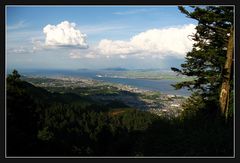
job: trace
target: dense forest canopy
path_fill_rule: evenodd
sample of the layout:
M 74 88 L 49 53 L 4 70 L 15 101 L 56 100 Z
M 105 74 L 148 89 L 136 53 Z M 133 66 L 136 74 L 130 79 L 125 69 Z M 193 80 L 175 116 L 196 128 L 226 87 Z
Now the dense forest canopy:
M 90 99 L 83 98 L 75 94 L 62 94 L 54 92 L 50 92 L 20 79 L 20 75 L 16 72 L 8 76 L 7 81 L 7 155 L 10 156 L 231 156 L 233 151 L 233 139 L 232 134 L 233 130 L 231 122 L 227 124 L 222 120 L 200 108 L 205 106 L 204 104 L 198 105 L 197 109 L 193 107 L 190 109 L 188 104 L 181 117 L 174 119 L 166 119 L 148 112 L 130 108 L 125 108 L 119 109 L 118 103 L 109 106 L 92 103 Z M 190 102 L 193 106 L 198 99 Z

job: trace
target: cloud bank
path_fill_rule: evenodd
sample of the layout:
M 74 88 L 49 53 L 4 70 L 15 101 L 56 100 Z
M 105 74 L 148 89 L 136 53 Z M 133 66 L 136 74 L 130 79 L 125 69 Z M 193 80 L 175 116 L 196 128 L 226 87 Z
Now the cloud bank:
M 189 36 L 195 33 L 195 25 L 190 24 L 187 25 L 176 27 L 161 29 L 151 29 L 131 37 L 129 41 L 115 40 L 104 39 L 100 41 L 97 47 L 99 54 L 103 55 L 107 57 L 116 56 L 120 56 L 120 58 L 125 58 L 130 55 L 138 56 L 140 58 L 150 56 L 154 58 L 163 58 L 167 56 L 173 56 L 179 58 L 183 58 L 187 52 L 191 50 L 194 42 Z
M 84 52 L 80 50 L 73 50 L 69 53 L 69 57 L 72 59 L 83 59 L 85 58 L 90 59 L 94 59 L 99 57 L 100 56 L 95 54 L 97 53 L 93 50 L 87 50 L 87 52 Z
M 27 54 L 32 53 L 35 51 L 30 48 L 21 46 L 20 47 L 8 48 L 7 50 L 7 54 Z
M 46 25 L 43 29 L 43 33 L 45 34 L 45 46 L 52 47 L 69 47 L 84 48 L 88 48 L 88 45 L 86 41 L 86 34 L 81 33 L 81 31 L 80 30 L 76 28 L 76 24 L 75 23 L 71 23 L 67 21 L 64 21 L 59 24 L 55 25 L 49 25 L 51 24 Z

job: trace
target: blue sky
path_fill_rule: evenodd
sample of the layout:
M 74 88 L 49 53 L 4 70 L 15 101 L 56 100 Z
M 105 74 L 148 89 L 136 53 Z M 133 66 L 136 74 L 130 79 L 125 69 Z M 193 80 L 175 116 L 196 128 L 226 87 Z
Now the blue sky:
M 90 68 L 94 69 L 112 67 L 137 68 L 168 68 L 174 66 L 178 67 L 184 61 L 184 57 L 187 51 L 191 50 L 192 41 L 186 37 L 194 32 L 194 28 L 197 22 L 191 19 L 187 18 L 174 6 L 107 6 L 57 6 L 53 7 L 47 6 L 32 6 L 28 7 L 20 6 L 8 6 L 6 9 L 6 42 L 7 40 L 6 48 L 7 68 L 27 68 L 31 69 L 35 68 L 39 69 L 43 68 L 54 69 L 69 69 Z

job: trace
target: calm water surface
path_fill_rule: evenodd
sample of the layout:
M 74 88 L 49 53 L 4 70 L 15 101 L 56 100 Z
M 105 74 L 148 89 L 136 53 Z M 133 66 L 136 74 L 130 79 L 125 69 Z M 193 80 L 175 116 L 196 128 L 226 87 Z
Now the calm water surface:
M 82 77 L 96 80 L 101 81 L 109 82 L 113 83 L 124 84 L 136 87 L 143 89 L 151 90 L 155 91 L 159 91 L 166 94 L 173 94 L 186 96 L 190 96 L 191 92 L 186 89 L 176 90 L 171 85 L 171 84 L 175 84 L 178 82 L 171 80 L 153 80 L 139 79 L 119 78 L 104 77 L 104 74 L 108 73 L 108 71 L 104 71 L 100 70 L 99 71 L 87 70 L 80 70 L 76 71 L 68 70 L 23 70 L 19 72 L 21 73 L 19 74 L 30 75 L 53 76 L 54 75 L 63 75 L 77 77 Z M 98 77 L 99 73 L 103 77 Z

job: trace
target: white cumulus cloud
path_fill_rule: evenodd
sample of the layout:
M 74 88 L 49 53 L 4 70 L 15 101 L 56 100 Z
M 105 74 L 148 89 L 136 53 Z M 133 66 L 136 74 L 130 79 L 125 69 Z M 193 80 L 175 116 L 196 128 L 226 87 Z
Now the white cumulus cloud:
M 189 36 L 195 33 L 195 25 L 191 24 L 181 26 L 162 29 L 151 29 L 144 32 L 138 34 L 130 38 L 129 41 L 114 40 L 104 39 L 100 41 L 97 48 L 100 54 L 107 56 L 119 55 L 120 57 L 123 56 L 126 58 L 126 55 L 134 55 L 142 58 L 145 56 L 150 56 L 154 58 L 163 58 L 167 56 L 174 56 L 179 58 L 183 58 L 185 56 L 186 52 L 190 51 L 194 42 Z
M 45 34 L 45 44 L 46 46 L 55 47 L 68 47 L 68 46 L 80 48 L 88 48 L 88 46 L 86 40 L 87 35 L 83 33 L 82 34 L 80 30 L 76 28 L 76 24 L 75 23 L 71 23 L 67 21 L 64 21 L 59 24 L 55 25 L 49 25 L 51 24 L 46 25 L 43 29 L 43 33 Z
M 124 54 L 135 53 L 137 49 L 133 44 L 130 43 L 132 42 L 120 41 L 121 40 L 114 41 L 106 39 L 104 39 L 100 41 L 98 47 L 100 53 L 104 55 L 113 55 Z

